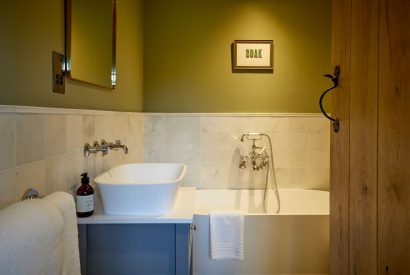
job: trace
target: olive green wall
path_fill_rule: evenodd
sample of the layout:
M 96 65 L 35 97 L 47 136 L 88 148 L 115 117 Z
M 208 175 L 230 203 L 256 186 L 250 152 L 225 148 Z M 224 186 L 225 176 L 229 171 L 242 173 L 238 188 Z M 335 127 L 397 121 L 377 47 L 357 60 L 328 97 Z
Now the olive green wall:
M 172 0 L 145 0 L 143 9 L 144 19 L 144 111 L 151 112 L 319 112 L 318 101 L 321 91 L 331 84 L 320 75 L 330 72 L 330 50 L 331 0 Z M 274 41 L 274 74 L 248 73 L 231 73 L 231 43 L 236 39 L 257 39 Z
M 330 0 L 165 0 L 118 0 L 117 37 L 117 87 L 113 91 L 90 86 L 67 80 L 65 95 L 52 93 L 51 51 L 64 52 L 64 0 L 46 0 L 31 1 L 15 0 L 3 2 L 0 11 L 0 81 L 0 104 L 129 111 L 192 112 L 318 112 L 317 102 L 320 92 L 330 84 L 321 75 L 330 71 Z M 230 45 L 236 39 L 274 39 L 274 74 L 232 73 Z
M 0 104 L 92 109 L 130 111 L 142 111 L 142 5 L 142 0 L 117 0 L 117 73 L 118 71 L 117 86 L 115 90 L 97 88 L 67 80 L 65 95 L 52 93 L 52 62 L 51 55 L 53 50 L 64 53 L 64 0 L 38 0 L 34 1 L 20 0 L 12 1 L 2 1 L 0 12 L 0 58 L 1 62 L 0 71 L 1 86 L 0 91 Z

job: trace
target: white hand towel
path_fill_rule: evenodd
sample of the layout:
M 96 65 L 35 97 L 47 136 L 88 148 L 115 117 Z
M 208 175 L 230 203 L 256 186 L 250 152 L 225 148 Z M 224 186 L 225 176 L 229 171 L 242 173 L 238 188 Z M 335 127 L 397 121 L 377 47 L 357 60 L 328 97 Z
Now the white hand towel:
M 59 210 L 64 222 L 63 235 L 63 251 L 64 255 L 63 260 L 63 270 L 62 275 L 80 275 L 79 245 L 78 244 L 78 233 L 76 211 L 75 204 L 73 196 L 67 193 L 63 192 L 56 192 L 47 196 L 43 199 L 55 207 Z
M 62 273 L 63 259 L 62 235 L 64 222 L 58 210 L 48 203 L 40 199 L 34 199 L 13 204 L 5 208 L 0 211 L 0 275 L 54 275 Z
M 210 223 L 211 255 L 212 259 L 218 260 L 219 259 L 234 259 L 243 260 L 244 256 L 244 213 L 240 211 L 210 211 Z

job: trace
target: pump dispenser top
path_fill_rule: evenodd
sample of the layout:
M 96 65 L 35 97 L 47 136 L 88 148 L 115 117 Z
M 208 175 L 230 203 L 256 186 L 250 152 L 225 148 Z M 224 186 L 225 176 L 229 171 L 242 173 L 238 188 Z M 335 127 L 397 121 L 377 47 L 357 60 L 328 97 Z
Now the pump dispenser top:
M 84 184 L 89 184 L 90 178 L 89 180 L 88 173 L 84 173 L 82 174 L 81 175 L 81 183 Z

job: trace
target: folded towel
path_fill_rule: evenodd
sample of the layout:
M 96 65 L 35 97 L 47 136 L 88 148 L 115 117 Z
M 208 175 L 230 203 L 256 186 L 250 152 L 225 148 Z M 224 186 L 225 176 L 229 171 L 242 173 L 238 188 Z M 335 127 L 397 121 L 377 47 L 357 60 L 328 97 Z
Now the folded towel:
M 62 275 L 80 275 L 80 262 L 79 257 L 78 234 L 77 221 L 75 204 L 73 196 L 67 193 L 63 192 L 55 192 L 45 197 L 43 200 L 49 203 L 59 210 L 64 222 L 63 235 L 63 268 Z
M 232 211 L 228 212 L 224 211 L 210 211 L 210 223 L 211 255 L 212 259 L 218 260 L 219 259 L 236 259 L 243 260 L 244 256 L 244 213 L 240 211 Z
M 5 208 L 0 211 L 0 275 L 51 275 L 62 274 L 63 258 L 62 236 L 64 223 L 61 215 L 57 209 L 48 203 L 40 199 L 34 199 L 13 204 Z

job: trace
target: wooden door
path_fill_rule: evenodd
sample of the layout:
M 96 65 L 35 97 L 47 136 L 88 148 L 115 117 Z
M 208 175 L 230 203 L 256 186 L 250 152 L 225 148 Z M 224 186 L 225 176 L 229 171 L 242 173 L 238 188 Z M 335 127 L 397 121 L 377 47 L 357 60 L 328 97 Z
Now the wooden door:
M 334 104 L 333 115 L 338 117 L 341 123 L 340 132 L 332 134 L 331 149 L 331 212 L 330 216 L 331 262 L 331 274 L 357 274 L 361 275 L 394 274 L 410 274 L 410 80 L 410 3 L 406 0 L 333 0 L 332 55 L 333 64 L 341 67 L 340 85 L 333 95 Z

